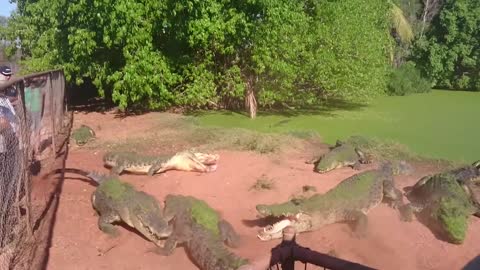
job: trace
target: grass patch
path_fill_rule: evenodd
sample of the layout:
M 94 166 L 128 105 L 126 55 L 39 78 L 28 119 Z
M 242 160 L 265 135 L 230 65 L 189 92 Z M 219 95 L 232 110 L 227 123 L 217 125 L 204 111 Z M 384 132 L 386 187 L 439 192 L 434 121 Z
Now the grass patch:
M 110 141 L 89 145 L 89 148 L 105 148 L 110 151 L 134 151 L 153 154 L 164 153 L 173 153 L 182 150 L 194 148 L 199 151 L 232 150 L 247 151 L 251 151 L 263 154 L 267 154 L 278 153 L 286 149 L 303 145 L 304 139 L 288 134 L 266 133 L 240 128 L 231 129 L 227 128 L 209 127 L 199 126 L 197 117 L 183 116 L 165 113 L 159 113 L 155 120 L 155 124 L 146 131 L 144 131 L 142 136 L 121 141 Z
M 266 175 L 262 174 L 257 180 L 249 189 L 250 190 L 255 190 L 259 191 L 264 190 L 270 190 L 275 188 L 275 184 L 273 180 L 273 179 L 268 178 Z

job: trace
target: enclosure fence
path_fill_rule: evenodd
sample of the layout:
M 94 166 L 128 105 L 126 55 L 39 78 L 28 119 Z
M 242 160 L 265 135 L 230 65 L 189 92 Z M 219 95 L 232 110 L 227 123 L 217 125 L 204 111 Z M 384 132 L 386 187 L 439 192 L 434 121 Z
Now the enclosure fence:
M 61 178 L 43 180 L 41 176 L 55 169 L 61 169 L 64 165 L 67 152 L 67 142 L 71 126 L 71 115 L 67 110 L 65 98 L 65 78 L 62 70 L 54 70 L 45 72 L 18 77 L 13 77 L 7 81 L 0 81 L 0 270 L 15 269 L 42 269 L 48 257 L 48 241 L 51 236 L 55 212 L 58 201 L 58 196 L 61 186 Z

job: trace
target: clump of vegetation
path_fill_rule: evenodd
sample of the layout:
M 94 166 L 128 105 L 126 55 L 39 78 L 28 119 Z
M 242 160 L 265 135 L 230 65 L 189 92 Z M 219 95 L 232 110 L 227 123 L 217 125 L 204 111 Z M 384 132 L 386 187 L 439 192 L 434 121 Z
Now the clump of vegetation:
M 382 94 L 387 78 L 388 58 L 385 54 L 391 44 L 390 4 L 384 0 L 312 1 L 249 1 L 245 2 L 213 0 L 195 1 L 161 1 L 147 0 L 142 2 L 101 0 L 72 3 L 58 0 L 18 1 L 16 13 L 11 18 L 5 31 L 5 39 L 12 41 L 8 51 L 12 53 L 19 47 L 22 51 L 22 72 L 35 72 L 63 66 L 68 83 L 84 84 L 91 81 L 101 94 L 123 109 L 167 109 L 173 107 L 198 108 L 224 108 L 237 109 L 250 106 L 295 105 L 315 104 L 325 96 L 335 96 L 350 99 L 368 99 Z
M 431 27 L 426 31 L 425 35 L 418 39 L 414 48 L 413 57 L 425 74 L 430 77 L 438 88 L 458 89 L 480 91 L 480 78 L 479 74 L 480 66 L 480 55 L 478 52 L 478 44 L 480 44 L 480 37 L 479 33 L 480 25 L 480 6 L 478 0 L 444 0 L 438 15 L 432 22 Z
M 202 127 L 197 129 L 186 136 L 193 137 L 192 140 L 199 142 L 200 138 L 202 140 L 203 146 L 212 149 L 228 149 L 244 151 L 251 151 L 263 154 L 267 154 L 276 153 L 286 148 L 293 147 L 299 143 L 300 139 L 295 138 L 292 136 L 284 134 L 265 133 L 238 128 L 224 128 L 226 129 L 218 128 L 210 128 Z
M 85 125 L 81 125 L 80 127 L 72 131 L 71 137 L 72 137 L 75 142 L 78 146 L 82 146 L 94 139 L 95 139 L 96 135 L 93 129 Z
M 251 190 L 253 189 L 258 191 L 263 190 L 270 190 L 274 188 L 275 186 L 273 179 L 268 178 L 265 174 L 262 174 L 257 180 L 250 188 L 249 190 Z
M 416 93 L 425 93 L 431 91 L 431 85 L 429 81 L 423 77 L 413 62 L 407 62 L 398 68 L 393 70 L 390 76 L 390 79 L 388 83 L 388 94 L 391 95 L 402 96 L 411 94 Z
M 198 125 L 194 118 L 175 115 L 167 113 L 161 113 L 157 123 L 140 135 L 120 141 L 103 142 L 102 146 L 106 147 L 110 150 L 119 151 L 138 151 L 149 152 L 154 148 L 154 153 L 171 153 L 193 147 L 200 151 L 213 151 L 221 149 L 243 151 L 251 151 L 262 154 L 269 154 L 278 153 L 286 149 L 300 147 L 305 140 L 286 134 L 266 133 L 238 128 L 203 127 Z M 94 147 L 101 147 L 97 145 Z

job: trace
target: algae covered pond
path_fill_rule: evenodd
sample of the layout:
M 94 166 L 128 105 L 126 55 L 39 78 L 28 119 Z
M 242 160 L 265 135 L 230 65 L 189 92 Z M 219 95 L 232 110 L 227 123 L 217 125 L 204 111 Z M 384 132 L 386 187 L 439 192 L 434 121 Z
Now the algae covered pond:
M 342 106 L 334 109 L 320 108 L 313 110 L 289 113 L 259 113 L 256 119 L 250 119 L 243 114 L 232 112 L 210 112 L 197 115 L 198 122 L 204 126 L 237 127 L 251 129 L 264 132 L 300 132 L 313 131 L 318 133 L 326 143 L 334 143 L 337 138 L 341 139 L 353 135 L 361 135 L 383 139 L 393 140 L 406 145 L 413 151 L 427 157 L 440 158 L 458 161 L 472 162 L 480 159 L 480 92 L 474 92 L 433 90 L 431 93 L 413 95 L 401 97 L 383 97 L 376 100 L 367 106 Z

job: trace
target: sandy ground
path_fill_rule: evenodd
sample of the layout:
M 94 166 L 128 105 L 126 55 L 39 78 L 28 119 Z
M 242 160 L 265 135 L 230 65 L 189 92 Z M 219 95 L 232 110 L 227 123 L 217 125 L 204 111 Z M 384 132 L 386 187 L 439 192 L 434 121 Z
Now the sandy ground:
M 255 260 L 268 256 L 270 249 L 278 244 L 279 240 L 263 242 L 256 238 L 256 232 L 260 227 L 255 221 L 255 205 L 261 203 L 272 203 L 287 200 L 290 195 L 300 190 L 302 185 L 314 185 L 319 192 L 325 192 L 356 172 L 349 168 L 339 169 L 322 175 L 314 173 L 311 166 L 304 163 L 307 156 L 301 153 L 295 153 L 289 156 L 278 156 L 262 155 L 251 152 L 219 151 L 221 158 L 216 172 L 206 174 L 172 171 L 152 177 L 123 174 L 122 179 L 162 200 L 166 194 L 173 193 L 193 195 L 206 201 L 230 222 L 242 237 L 244 244 L 233 252 L 250 259 Z M 410 269 L 414 270 L 439 269 L 460 269 L 480 253 L 480 219 L 471 217 L 467 240 L 463 245 L 453 245 L 437 239 L 428 228 L 418 222 L 402 223 L 397 212 L 383 204 L 369 212 L 369 227 L 368 236 L 362 239 L 356 238 L 347 224 L 334 224 L 317 231 L 300 234 L 297 241 L 302 245 L 321 252 L 335 251 L 338 257 L 381 269 Z M 67 174 L 60 199 L 47 269 L 52 270 L 79 269 L 146 269 L 198 269 L 188 258 L 183 248 L 178 247 L 170 257 L 164 257 L 147 252 L 153 245 L 134 232 L 121 228 L 121 235 L 115 239 L 107 237 L 97 227 L 97 217 L 91 205 L 90 197 L 95 187 L 73 175 Z M 121 139 L 133 133 L 138 134 L 153 120 L 149 114 L 125 119 L 116 119 L 110 114 L 89 113 L 75 115 L 75 124 L 84 123 L 92 125 L 100 139 L 107 137 Z M 67 160 L 67 167 L 107 172 L 101 161 L 103 152 L 84 149 L 72 149 Z M 397 185 L 401 188 L 415 183 L 418 178 L 434 170 L 426 165 L 416 169 L 412 176 L 396 176 Z M 248 189 L 263 175 L 275 181 L 275 189 L 258 191 Z M 319 269 L 309 265 L 307 269 Z M 125 125 L 117 125 L 121 120 Z M 304 268 L 299 263 L 299 270 Z

